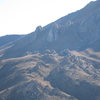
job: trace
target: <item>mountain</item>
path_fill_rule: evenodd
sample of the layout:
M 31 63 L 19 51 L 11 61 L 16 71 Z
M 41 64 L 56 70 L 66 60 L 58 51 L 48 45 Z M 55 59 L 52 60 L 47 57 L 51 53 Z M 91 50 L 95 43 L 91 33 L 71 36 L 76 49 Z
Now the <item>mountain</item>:
M 6 45 L 14 41 L 16 41 L 16 40 L 21 38 L 22 37 L 24 36 L 22 35 L 7 35 L 5 36 L 1 36 L 0 39 L 0 47 L 4 45 Z
M 100 21 L 100 13 L 99 15 L 100 7 L 100 2 L 99 0 L 97 1 L 93 1 L 89 3 L 86 7 L 76 12 L 70 14 L 61 18 L 54 22 L 44 27 L 38 26 L 35 31 L 30 34 L 26 35 L 23 39 L 20 39 L 20 40 L 13 43 L 11 44 L 14 46 L 12 46 L 8 49 L 5 52 L 2 58 L 17 57 L 24 56 L 27 52 L 31 52 L 33 53 L 38 51 L 40 52 L 44 52 L 44 50 L 48 49 L 52 50 L 53 49 L 57 51 L 58 52 L 62 51 L 63 49 L 67 49 L 80 51 L 84 50 L 89 47 L 87 46 L 94 42 L 100 39 L 100 27 L 99 29 L 100 24 L 99 19 Z M 92 47 L 91 47 L 93 49 L 97 49 Z M 19 50 L 20 52 L 17 51 Z
M 87 47 L 92 48 L 94 48 L 92 49 L 99 52 L 100 51 L 100 47 L 99 42 L 100 44 L 100 38 L 98 39 L 92 43 Z
M 0 40 L 0 100 L 100 100 L 100 45 L 100 27 L 99 29 L 100 23 L 100 0 L 96 0 L 91 2 L 82 9 L 72 13 L 57 20 L 56 21 L 49 24 L 44 27 L 38 26 L 35 31 L 29 34 L 22 36 L 15 37 L 13 36 L 9 36 L 1 37 Z
M 46 55 L 35 54 L 33 55 L 29 55 L 24 57 L 12 59 L 4 60 L 1 61 L 0 66 L 0 100 L 62 100 L 78 100 L 64 92 L 58 89 L 53 87 L 49 82 L 50 81 L 46 81 L 44 78 L 48 76 L 48 75 L 56 66 L 55 67 L 53 66 L 57 64 L 57 62 L 53 56 L 51 56 L 51 58 L 49 58 L 49 55 L 45 56 Z M 50 60 L 47 61 L 46 57 L 48 57 L 48 59 L 52 59 Z
M 100 70 L 99 66 L 100 64 L 100 60 L 98 60 L 86 57 L 83 55 L 79 54 L 76 52 L 67 51 L 67 54 L 60 55 L 58 53 L 54 52 L 48 52 L 50 53 L 45 52 L 44 54 L 37 53 L 17 58 L 13 58 L 2 60 L 0 63 L 0 100 L 99 100 L 100 98 Z
M 27 35 L 22 39 L 19 40 L 12 44 L 13 46 L 6 51 L 3 57 L 3 58 L 16 57 L 22 56 L 26 54 L 26 52 L 33 52 L 37 51 L 42 52 L 47 49 L 53 50 L 51 49 L 53 49 L 59 52 L 64 49 L 77 50 L 79 51 L 82 50 L 86 49 L 87 46 L 92 43 L 99 39 L 100 39 L 100 27 L 99 29 L 100 24 L 99 19 L 100 21 L 100 16 L 99 12 L 100 8 L 100 1 L 93 1 L 90 3 L 84 8 L 78 11 L 63 17 L 52 23 L 44 27 L 39 26 L 37 27 L 35 32 L 32 33 Z M 17 52 L 18 49 L 21 52 Z M 91 48 L 93 48 L 92 46 Z

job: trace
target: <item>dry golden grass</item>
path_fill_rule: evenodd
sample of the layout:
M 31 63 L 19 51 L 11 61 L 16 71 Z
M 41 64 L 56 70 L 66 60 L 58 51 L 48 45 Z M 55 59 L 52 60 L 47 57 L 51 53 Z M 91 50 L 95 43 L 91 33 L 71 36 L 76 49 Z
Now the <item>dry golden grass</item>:
M 92 57 L 86 56 L 84 53 L 75 51 L 71 51 L 71 53 L 77 56 L 81 56 L 86 58 L 87 59 L 97 62 L 100 62 L 100 60 Z

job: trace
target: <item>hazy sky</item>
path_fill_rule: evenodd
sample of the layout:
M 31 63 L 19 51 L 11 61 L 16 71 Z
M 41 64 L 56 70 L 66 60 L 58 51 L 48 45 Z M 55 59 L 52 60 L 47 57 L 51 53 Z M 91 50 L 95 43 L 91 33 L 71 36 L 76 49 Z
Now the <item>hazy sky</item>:
M 61 17 L 67 15 L 67 14 L 77 10 L 84 7 L 88 2 L 93 1 L 91 0 L 0 0 L 0 37 L 1 35 L 12 34 L 24 34 L 29 33 L 35 30 L 35 28 L 39 25 L 44 26 L 49 23 L 56 20 Z

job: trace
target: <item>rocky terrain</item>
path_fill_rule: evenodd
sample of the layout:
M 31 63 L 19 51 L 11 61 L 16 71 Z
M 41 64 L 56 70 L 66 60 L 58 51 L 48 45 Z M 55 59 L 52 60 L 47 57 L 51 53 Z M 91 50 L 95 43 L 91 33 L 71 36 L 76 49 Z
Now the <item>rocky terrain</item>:
M 58 53 L 49 51 L 49 53 L 45 52 L 45 54 L 35 53 L 37 54 L 28 55 L 23 57 L 7 59 L 5 60 L 1 60 L 0 65 L 0 100 L 99 100 L 100 98 L 100 70 L 99 66 L 100 64 L 100 60 L 85 57 L 76 53 L 69 51 L 65 52 L 65 51 L 61 54 L 59 55 Z
M 100 2 L 99 0 L 96 1 L 93 1 L 89 3 L 86 7 L 76 12 L 75 12 L 63 17 L 52 23 L 51 23 L 44 27 L 38 26 L 35 31 L 30 34 L 27 35 L 22 38 L 18 41 L 16 41 L 11 44 L 10 43 L 10 48 L 6 50 L 1 58 L 2 59 L 16 57 L 25 56 L 27 52 L 31 52 L 33 53 L 38 52 L 42 52 L 42 53 L 47 49 L 52 50 L 56 50 L 57 52 L 61 52 L 62 50 L 67 49 L 81 51 L 85 50 L 88 48 L 94 49 L 95 51 L 99 52 L 100 50 L 99 46 L 100 36 L 100 27 L 99 29 L 100 23 Z M 8 46 L 9 48 L 9 45 Z M 21 52 L 18 52 L 19 51 Z
M 29 34 L 23 36 L 13 35 L 0 37 L 0 100 L 100 100 L 100 12 L 100 0 L 96 0 L 91 2 L 86 6 L 82 9 L 76 12 L 70 14 L 59 19 L 54 22 L 51 23 L 44 27 L 38 26 L 35 31 Z

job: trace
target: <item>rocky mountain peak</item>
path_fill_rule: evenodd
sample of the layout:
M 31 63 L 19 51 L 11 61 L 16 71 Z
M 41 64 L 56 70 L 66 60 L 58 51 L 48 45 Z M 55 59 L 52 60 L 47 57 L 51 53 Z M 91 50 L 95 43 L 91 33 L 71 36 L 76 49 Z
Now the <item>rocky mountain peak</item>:
M 39 32 L 43 31 L 43 27 L 41 26 L 37 26 L 35 32 Z
M 65 49 L 73 50 L 77 50 L 80 51 L 84 50 L 88 48 L 90 44 L 92 44 L 96 41 L 100 39 L 100 27 L 99 29 L 100 23 L 100 13 L 99 15 L 100 7 L 100 3 L 97 2 L 99 1 L 93 1 L 93 2 L 88 4 L 87 6 L 80 10 L 76 12 L 70 14 L 59 19 L 52 23 L 51 23 L 44 27 L 40 26 L 37 27 L 35 31 L 21 39 L 20 41 L 16 41 L 13 45 L 13 47 L 10 47 L 5 53 L 2 57 L 6 58 L 11 56 L 11 57 L 23 55 L 28 51 L 31 52 L 39 51 L 37 52 L 43 52 L 47 49 L 52 50 L 54 50 L 59 53 Z M 16 50 L 22 51 L 20 55 L 19 53 L 13 54 L 13 51 L 16 52 L 17 52 Z M 91 48 L 94 49 L 96 48 L 91 45 Z M 21 43 L 21 47 L 20 45 Z M 26 48 L 27 46 L 27 50 Z M 11 50 L 12 52 L 10 52 Z M 97 46 L 96 47 L 97 49 Z

